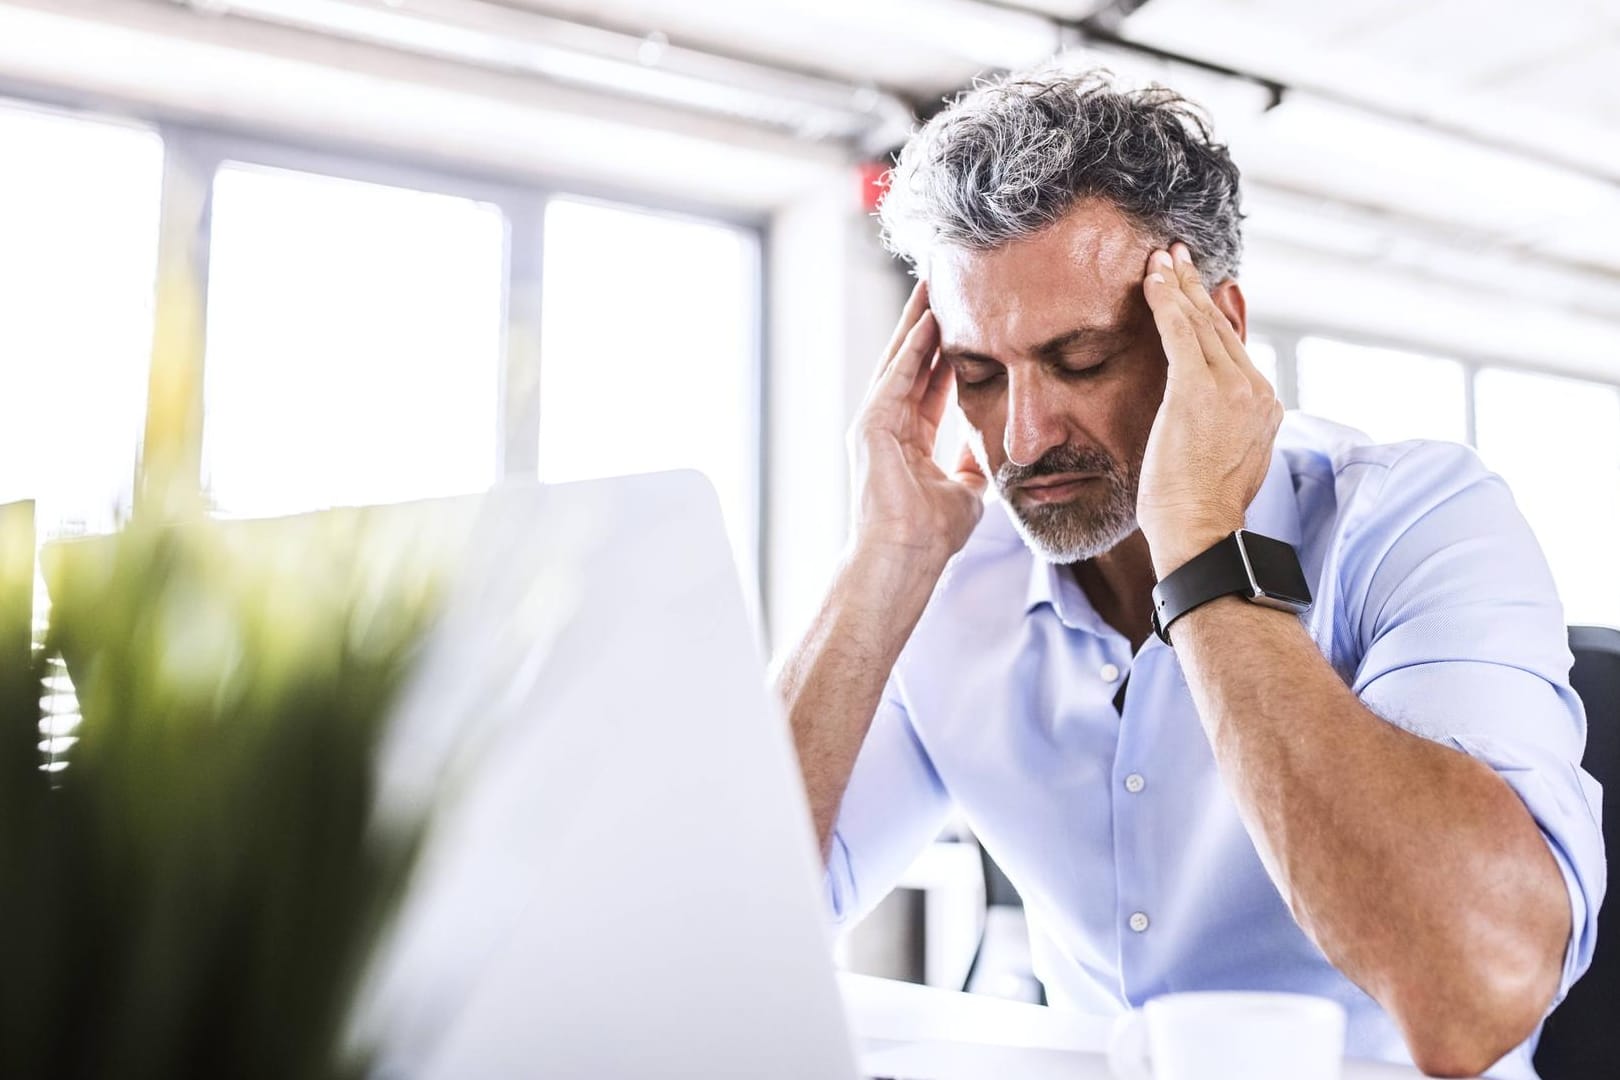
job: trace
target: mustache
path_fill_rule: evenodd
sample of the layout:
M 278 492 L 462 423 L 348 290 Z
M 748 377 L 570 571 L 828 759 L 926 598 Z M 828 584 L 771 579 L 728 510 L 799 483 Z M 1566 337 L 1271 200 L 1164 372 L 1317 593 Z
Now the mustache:
M 1095 473 L 1116 479 L 1121 474 L 1118 465 L 1106 452 L 1092 448 L 1082 449 L 1066 446 L 1051 449 L 1035 462 L 1028 465 L 1018 465 L 1008 461 L 997 470 L 995 479 L 998 486 L 1003 489 L 1021 484 L 1042 476 L 1070 473 Z

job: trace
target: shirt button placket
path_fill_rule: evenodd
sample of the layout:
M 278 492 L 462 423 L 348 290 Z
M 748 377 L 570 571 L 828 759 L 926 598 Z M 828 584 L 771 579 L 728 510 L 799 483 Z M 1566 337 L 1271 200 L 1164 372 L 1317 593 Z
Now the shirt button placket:
M 1152 904 L 1151 892 L 1143 886 L 1152 879 L 1151 868 L 1144 861 L 1152 856 L 1146 848 L 1145 815 L 1149 808 L 1138 797 L 1147 785 L 1144 775 L 1134 771 L 1124 774 L 1114 773 L 1114 838 L 1118 915 L 1122 922 L 1119 958 L 1120 991 L 1128 1001 L 1145 989 L 1154 969 L 1152 941 L 1147 936 L 1151 921 L 1148 914 L 1136 906 Z M 1122 723 L 1117 727 L 1116 765 L 1142 760 L 1146 749 L 1142 741 L 1151 735 L 1151 725 Z M 1127 672 L 1112 662 L 1099 664 L 1097 673 L 1104 685 L 1118 689 Z

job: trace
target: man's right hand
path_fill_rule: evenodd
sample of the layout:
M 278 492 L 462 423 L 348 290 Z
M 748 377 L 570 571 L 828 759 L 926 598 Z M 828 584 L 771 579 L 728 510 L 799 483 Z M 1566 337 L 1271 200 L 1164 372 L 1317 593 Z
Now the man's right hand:
M 938 571 L 965 543 L 982 515 L 987 481 L 965 446 L 954 472 L 948 475 L 932 458 L 940 423 L 948 403 L 953 371 L 938 355 L 939 332 L 928 302 L 926 283 L 918 282 L 906 305 L 848 437 L 852 469 L 853 542 L 857 551 L 871 555 L 893 554 Z
M 848 437 L 855 505 L 851 543 L 811 627 L 787 657 L 775 682 L 787 712 L 823 859 L 831 850 L 838 809 L 889 676 L 948 561 L 965 544 L 982 514 L 986 480 L 965 449 L 955 474 L 946 474 L 933 460 L 933 449 L 951 392 L 951 368 L 940 361 L 940 333 L 928 308 L 928 287 L 918 284 L 907 303 Z
M 931 458 L 948 397 L 953 371 L 938 358 L 939 337 L 923 284 L 911 294 L 849 436 L 855 499 L 852 542 L 812 625 L 785 659 L 776 686 L 786 707 L 815 828 L 824 858 L 829 853 L 842 798 L 893 667 L 922 614 L 949 558 L 962 548 L 981 516 L 987 482 L 965 449 L 957 471 L 949 476 Z

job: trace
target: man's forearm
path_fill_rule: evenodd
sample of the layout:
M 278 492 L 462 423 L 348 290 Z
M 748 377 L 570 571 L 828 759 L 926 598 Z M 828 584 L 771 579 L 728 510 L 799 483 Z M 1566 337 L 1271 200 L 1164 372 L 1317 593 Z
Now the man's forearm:
M 857 549 L 845 558 L 813 625 L 783 665 L 775 686 L 786 707 L 820 848 L 826 856 L 846 787 L 891 671 L 929 599 L 943 563 L 915 552 L 883 552 Z
M 1343 685 L 1296 618 L 1230 597 L 1209 603 L 1175 622 L 1172 637 L 1219 766 L 1268 870 L 1303 928 L 1336 966 L 1383 1005 L 1401 1026 L 1420 1068 L 1441 1075 L 1473 1075 L 1528 1036 L 1555 993 L 1571 922 L 1563 880 L 1535 822 L 1511 788 L 1489 768 L 1460 752 L 1409 733 L 1375 716 Z

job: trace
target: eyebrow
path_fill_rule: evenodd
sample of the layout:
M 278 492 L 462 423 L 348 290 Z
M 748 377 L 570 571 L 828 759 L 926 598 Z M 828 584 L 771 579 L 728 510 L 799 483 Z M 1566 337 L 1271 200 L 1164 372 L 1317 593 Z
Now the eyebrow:
M 1101 327 L 1091 326 L 1078 327 L 1059 334 L 1037 345 L 1030 351 L 1034 355 L 1047 358 L 1061 354 L 1071 349 L 1090 345 L 1111 344 L 1128 336 L 1129 328 L 1119 325 Z M 948 361 L 958 360 L 988 363 L 1000 363 L 993 357 L 976 351 L 946 347 L 940 350 L 941 356 Z

